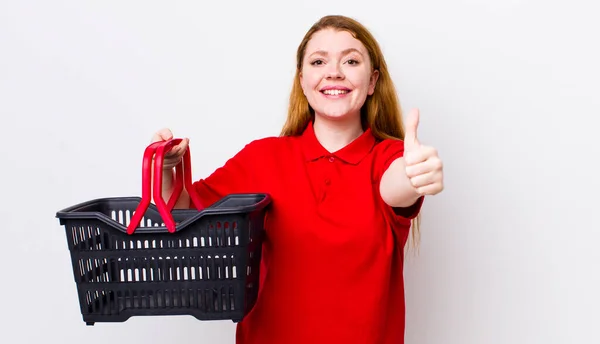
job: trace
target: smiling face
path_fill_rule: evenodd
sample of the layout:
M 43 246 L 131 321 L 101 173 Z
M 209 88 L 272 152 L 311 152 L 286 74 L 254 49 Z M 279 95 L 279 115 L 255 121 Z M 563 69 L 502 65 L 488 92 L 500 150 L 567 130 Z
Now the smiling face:
M 325 29 L 315 33 L 307 44 L 300 76 L 301 85 L 304 93 L 311 107 L 315 110 L 315 114 L 328 119 L 343 120 L 351 118 L 360 119 L 360 111 L 367 97 L 373 94 L 378 75 L 378 71 L 372 69 L 371 62 L 367 51 L 363 44 L 352 36 L 350 32 L 331 29 Z

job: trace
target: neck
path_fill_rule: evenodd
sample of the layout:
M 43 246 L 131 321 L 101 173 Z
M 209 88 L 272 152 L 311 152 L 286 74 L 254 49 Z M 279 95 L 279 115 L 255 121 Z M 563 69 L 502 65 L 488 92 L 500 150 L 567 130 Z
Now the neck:
M 329 120 L 317 115 L 315 117 L 314 126 L 315 135 L 317 139 L 324 148 L 331 153 L 338 151 L 356 139 L 364 132 L 362 126 L 359 115 L 353 118 L 345 121 L 337 120 Z

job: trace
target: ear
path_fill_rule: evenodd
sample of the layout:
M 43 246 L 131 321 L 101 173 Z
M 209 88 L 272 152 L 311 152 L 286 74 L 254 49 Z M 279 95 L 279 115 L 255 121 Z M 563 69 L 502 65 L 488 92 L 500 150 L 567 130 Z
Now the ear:
M 378 70 L 374 70 L 371 76 L 369 86 L 368 95 L 372 95 L 374 93 L 375 87 L 379 77 L 379 72 Z

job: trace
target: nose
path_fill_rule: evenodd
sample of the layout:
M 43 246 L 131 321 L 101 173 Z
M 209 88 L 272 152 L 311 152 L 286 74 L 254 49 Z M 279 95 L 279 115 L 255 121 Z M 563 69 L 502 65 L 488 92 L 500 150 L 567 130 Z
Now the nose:
M 343 79 L 344 77 L 343 73 L 338 63 L 333 63 L 328 66 L 328 68 L 326 72 L 326 77 L 329 79 Z

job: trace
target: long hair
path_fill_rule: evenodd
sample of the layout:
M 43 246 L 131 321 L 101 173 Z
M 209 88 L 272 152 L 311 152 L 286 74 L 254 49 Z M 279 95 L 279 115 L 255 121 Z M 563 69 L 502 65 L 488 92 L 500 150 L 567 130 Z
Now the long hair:
M 324 16 L 309 29 L 298 47 L 296 55 L 296 70 L 289 101 L 287 119 L 281 131 L 281 136 L 293 136 L 300 135 L 314 116 L 314 112 L 302 90 L 300 79 L 307 44 L 315 33 L 324 29 L 334 29 L 351 33 L 354 38 L 362 42 L 368 52 L 372 65 L 372 70 L 379 70 L 379 76 L 373 94 L 367 98 L 361 110 L 361 120 L 364 126 L 370 128 L 376 139 L 404 139 L 404 131 L 401 108 L 395 87 L 391 78 L 379 44 L 367 28 L 357 21 L 348 17 L 337 15 Z M 419 237 L 420 214 L 412 222 L 411 230 L 413 242 L 418 245 Z

